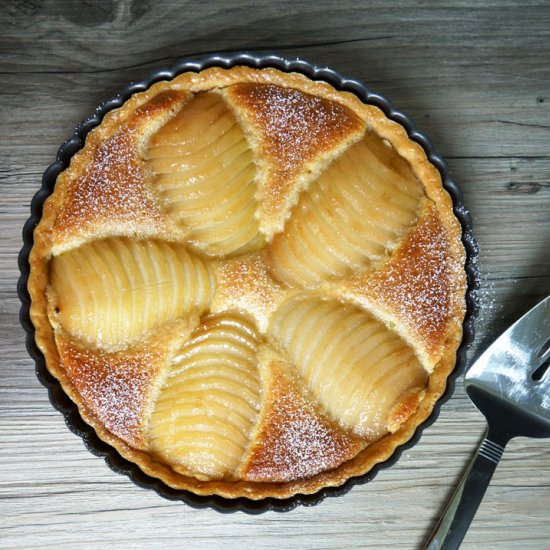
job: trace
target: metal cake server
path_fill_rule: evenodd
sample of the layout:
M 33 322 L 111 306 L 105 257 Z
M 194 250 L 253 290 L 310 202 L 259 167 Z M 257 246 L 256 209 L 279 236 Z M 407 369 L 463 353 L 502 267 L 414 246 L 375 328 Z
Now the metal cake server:
M 506 445 L 511 438 L 518 436 L 542 438 L 550 436 L 550 295 L 523 316 L 507 330 L 485 351 L 468 371 L 465 377 L 465 388 L 469 397 L 486 418 L 488 425 L 487 432 L 425 548 L 429 550 L 441 549 L 445 550 L 458 549 L 482 499 Z

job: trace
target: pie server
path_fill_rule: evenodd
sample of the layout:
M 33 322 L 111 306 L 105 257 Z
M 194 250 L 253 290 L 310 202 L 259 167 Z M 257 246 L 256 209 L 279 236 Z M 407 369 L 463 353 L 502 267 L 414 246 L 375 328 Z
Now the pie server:
M 458 549 L 475 514 L 508 441 L 517 436 L 542 438 L 550 436 L 550 332 L 550 295 L 522 317 L 497 339 L 479 358 L 467 372 L 464 383 L 467 394 L 487 420 L 488 429 L 475 455 L 424 549 L 431 550 L 442 549 L 447 550 Z

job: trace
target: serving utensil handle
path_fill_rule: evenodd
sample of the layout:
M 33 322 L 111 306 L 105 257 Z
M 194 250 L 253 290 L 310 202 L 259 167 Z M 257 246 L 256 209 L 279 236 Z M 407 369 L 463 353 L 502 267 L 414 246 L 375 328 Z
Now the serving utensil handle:
M 426 545 L 424 550 L 454 550 L 458 549 L 481 502 L 508 440 L 488 430 L 469 466 L 462 478 L 443 514 Z

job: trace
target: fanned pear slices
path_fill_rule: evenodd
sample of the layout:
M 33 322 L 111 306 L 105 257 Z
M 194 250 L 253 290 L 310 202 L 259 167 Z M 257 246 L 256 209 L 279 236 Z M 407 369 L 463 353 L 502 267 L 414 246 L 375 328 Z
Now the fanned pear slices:
M 416 358 L 413 350 L 398 336 L 368 313 L 352 306 L 344 305 L 335 300 L 324 300 L 315 296 L 296 295 L 288 300 L 276 313 L 272 321 L 272 334 L 277 344 L 283 348 L 321 404 L 343 426 L 369 439 L 377 439 L 391 428 L 391 414 L 402 398 L 408 398 L 411 391 L 420 390 L 426 385 L 427 374 Z
M 352 146 L 331 164 L 301 197 L 282 233 L 276 235 L 267 250 L 273 273 L 279 280 L 291 285 L 308 286 L 329 278 L 340 277 L 375 261 L 383 259 L 399 242 L 417 218 L 423 191 L 422 187 L 406 163 L 390 146 L 374 135 L 367 134 L 361 141 Z
M 186 250 L 183 245 L 153 240 L 140 241 L 123 238 L 111 238 L 92 242 L 52 258 L 51 276 L 55 305 L 55 314 L 66 331 L 82 340 L 96 344 L 107 350 L 114 350 L 131 344 L 152 328 L 195 309 L 203 313 L 210 303 L 214 288 L 209 268 L 203 261 Z
M 205 253 L 216 255 L 225 255 L 248 252 L 264 247 L 264 238 L 258 233 L 258 221 L 256 217 L 256 171 L 253 154 L 241 129 L 234 116 L 218 93 L 204 93 L 198 95 L 154 135 L 145 154 L 145 159 L 154 179 L 153 183 L 166 205 L 168 215 L 190 230 L 190 240 Z
M 238 314 L 226 313 L 207 317 L 175 357 L 150 419 L 150 445 L 154 453 L 183 473 L 190 473 L 201 479 L 229 478 L 238 467 L 244 453 L 259 411 L 261 400 L 261 388 L 256 356 L 258 340 L 254 325 Z

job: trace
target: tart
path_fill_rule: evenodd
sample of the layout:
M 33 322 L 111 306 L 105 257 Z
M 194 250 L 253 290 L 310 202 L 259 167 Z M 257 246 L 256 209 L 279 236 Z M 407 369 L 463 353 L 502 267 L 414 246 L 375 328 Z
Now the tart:
M 187 72 L 131 96 L 121 107 L 108 113 L 59 177 L 35 230 L 28 283 L 36 343 L 46 359 L 46 366 L 98 436 L 144 472 L 175 489 L 230 498 L 285 498 L 341 485 L 389 458 L 431 413 L 454 367 L 465 313 L 466 274 L 461 228 L 439 172 L 402 126 L 354 95 L 297 73 L 240 66 Z

